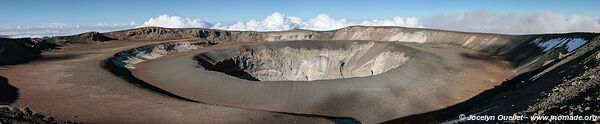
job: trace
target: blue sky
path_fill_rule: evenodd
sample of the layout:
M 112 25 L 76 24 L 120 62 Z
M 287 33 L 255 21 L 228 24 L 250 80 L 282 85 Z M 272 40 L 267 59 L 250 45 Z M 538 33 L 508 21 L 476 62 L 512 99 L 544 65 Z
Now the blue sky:
M 154 26 L 174 28 L 208 28 L 228 30 L 248 30 L 257 31 L 288 30 L 294 28 L 299 28 L 313 30 L 330 30 L 353 25 L 382 26 L 397 26 L 479 32 L 516 34 L 579 32 L 600 32 L 600 1 L 586 0 L 484 0 L 429 0 L 411 1 L 389 0 L 297 0 L 293 1 L 275 0 L 159 0 L 2 0 L 0 10 L 0 37 L 15 37 L 68 35 L 92 31 L 105 32 L 139 27 Z
M 555 1 L 533 0 L 477 1 L 470 0 L 464 1 L 432 0 L 409 1 L 389 0 L 300 0 L 295 1 L 273 0 L 231 0 L 227 1 L 221 0 L 182 0 L 178 1 L 166 0 L 51 0 L 4 0 L 0 2 L 5 6 L 0 7 L 0 24 L 7 26 L 24 25 L 43 25 L 49 23 L 66 23 L 72 25 L 92 25 L 100 22 L 109 23 L 123 23 L 131 21 L 142 22 L 147 19 L 162 14 L 174 15 L 205 20 L 215 22 L 226 22 L 242 20 L 260 19 L 274 12 L 279 12 L 302 18 L 311 18 L 318 14 L 325 13 L 334 18 L 363 19 L 380 19 L 391 18 L 395 16 L 414 16 L 418 17 L 423 16 L 449 14 L 478 9 L 484 9 L 500 13 L 529 13 L 547 11 L 568 15 L 600 16 L 600 2 L 591 0 L 583 1 Z

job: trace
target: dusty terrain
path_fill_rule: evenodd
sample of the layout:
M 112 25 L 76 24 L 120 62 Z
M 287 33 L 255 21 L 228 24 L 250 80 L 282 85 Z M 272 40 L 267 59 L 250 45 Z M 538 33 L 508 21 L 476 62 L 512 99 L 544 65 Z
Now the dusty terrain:
M 256 123 L 266 122 L 275 123 L 327 123 L 331 121 L 321 118 L 312 118 L 300 116 L 292 116 L 284 114 L 255 110 L 241 109 L 204 104 L 176 99 L 138 87 L 114 75 L 102 67 L 102 62 L 117 52 L 148 44 L 158 43 L 162 41 L 112 41 L 99 44 L 72 46 L 44 53 L 42 58 L 36 61 L 25 64 L 4 66 L 0 71 L 0 75 L 8 78 L 9 84 L 17 88 L 20 96 L 10 106 L 27 107 L 35 111 L 64 120 L 85 123 L 192 123 L 196 122 L 215 123 L 237 123 L 241 122 Z
M 403 123 L 412 122 L 421 123 L 442 122 L 453 123 L 474 122 L 462 120 L 458 118 L 459 114 L 484 115 L 514 115 L 537 116 L 561 115 L 566 116 L 585 116 L 600 115 L 600 106 L 598 102 L 600 99 L 600 81 L 598 77 L 600 69 L 599 63 L 600 59 L 600 37 L 595 37 L 593 41 L 561 59 L 548 63 L 542 67 L 519 75 L 509 80 L 505 81 L 500 85 L 492 89 L 487 90 L 472 98 L 459 104 L 454 105 L 443 109 L 434 111 L 391 120 L 385 123 Z M 514 121 L 502 121 L 494 120 L 486 122 L 493 123 L 502 122 L 521 123 L 528 122 L 547 123 L 547 120 L 533 120 L 529 119 Z M 582 121 L 552 121 L 562 123 L 568 122 L 573 123 L 594 122 L 589 120 Z M 600 121 L 596 119 L 596 124 Z
M 367 123 L 376 123 L 407 115 L 439 109 L 459 102 L 466 98 L 470 98 L 483 90 L 491 88 L 510 76 L 511 68 L 509 64 L 499 59 L 489 59 L 488 61 L 462 56 L 466 54 L 481 54 L 479 53 L 454 47 L 427 47 L 416 44 L 401 48 L 412 53 L 413 58 L 400 67 L 383 74 L 360 78 L 351 78 L 335 80 L 320 80 L 308 82 L 288 81 L 279 81 L 259 82 L 242 79 L 212 71 L 206 71 L 201 68 L 194 68 L 198 65 L 192 58 L 196 55 L 210 49 L 202 49 L 178 55 L 170 56 L 143 62 L 137 65 L 133 72 L 134 76 L 166 91 L 185 98 L 206 103 L 265 110 L 298 113 L 305 113 L 343 117 L 352 117 Z M 287 68 L 293 68 L 293 66 L 283 66 Z
M 426 29 L 394 27 L 372 27 L 354 26 L 331 31 L 296 30 L 277 32 L 260 32 L 228 31 L 208 29 L 175 29 L 150 27 L 103 33 L 91 32 L 78 35 L 57 37 L 46 39 L 2 39 L 0 55 L 2 59 L 0 75 L 6 78 L 0 85 L 3 90 L 0 103 L 19 108 L 27 107 L 34 111 L 63 120 L 87 123 L 297 123 L 353 123 L 355 119 L 363 123 L 442 122 L 463 122 L 456 117 L 460 114 L 506 114 L 545 115 L 567 114 L 600 115 L 598 107 L 598 54 L 599 35 L 594 33 L 543 34 L 537 35 L 508 35 L 460 32 Z M 248 80 L 217 70 L 226 68 L 208 69 L 197 62 L 198 55 L 213 52 L 209 58 L 219 57 L 220 51 L 233 47 L 253 47 L 273 43 L 288 48 L 297 46 L 286 46 L 286 42 L 299 41 L 337 41 L 344 42 L 361 41 L 388 42 L 401 45 L 408 59 L 394 68 L 384 71 L 372 68 L 380 65 L 359 64 L 369 75 L 359 74 L 353 77 L 334 76 L 310 81 L 311 77 L 323 76 L 313 71 L 314 67 L 345 71 L 342 64 L 333 64 L 324 60 L 350 61 L 346 59 L 319 58 L 308 63 L 324 62 L 326 66 L 318 66 L 270 65 L 263 63 L 275 61 L 293 62 L 278 58 L 285 54 L 240 53 L 242 59 L 230 59 L 237 61 L 243 60 L 249 64 L 236 64 L 253 77 L 266 76 L 265 81 Z M 281 77 L 279 73 L 305 76 L 309 81 L 299 81 L 295 78 L 279 78 L 269 81 L 272 77 Z M 301 69 L 287 72 L 270 67 L 296 67 Z M 368 63 L 378 57 L 370 56 L 360 62 Z M 273 60 L 260 58 L 266 55 L 275 55 Z M 56 48 L 55 43 L 63 48 L 42 52 L 47 49 Z M 263 70 L 270 70 L 270 73 L 254 73 Z M 211 62 L 219 62 L 228 59 L 219 59 Z M 31 53 L 25 57 L 21 52 Z

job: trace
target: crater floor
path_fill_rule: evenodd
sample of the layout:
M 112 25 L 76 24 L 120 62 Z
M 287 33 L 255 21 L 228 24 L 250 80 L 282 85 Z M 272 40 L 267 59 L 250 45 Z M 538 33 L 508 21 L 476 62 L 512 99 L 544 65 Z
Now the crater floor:
M 387 121 L 391 123 L 451 121 L 462 113 L 478 113 L 482 115 L 567 115 L 571 114 L 588 115 L 597 113 L 598 63 L 600 56 L 598 49 L 600 38 L 597 33 L 581 33 L 514 35 L 460 32 L 418 28 L 352 26 L 330 31 L 299 30 L 264 32 L 149 27 L 102 33 L 92 32 L 69 36 L 59 36 L 46 39 L 0 39 L 6 42 L 0 57 L 11 58 L 0 62 L 0 88 L 7 89 L 0 104 L 20 108 L 26 107 L 35 112 L 62 120 L 86 123 L 328 123 L 353 121 L 350 117 L 365 123 L 377 123 Z M 41 52 L 39 51 L 60 46 L 64 48 Z
M 44 52 L 41 59 L 25 64 L 1 66 L 0 75 L 7 78 L 7 82 L 18 89 L 18 99 L 10 106 L 19 107 L 26 107 L 34 111 L 66 121 L 73 121 L 83 123 L 332 123 L 328 119 L 302 116 L 294 116 L 286 114 L 211 105 L 175 99 L 137 86 L 109 72 L 100 63 L 118 52 L 146 45 L 166 42 L 153 40 L 139 40 L 137 41 L 113 41 L 101 44 L 74 46 L 67 46 L 61 49 Z
M 160 58 L 139 63 L 132 71 L 134 76 L 152 85 L 179 96 L 204 103 L 283 112 L 316 114 L 332 116 L 351 117 L 367 123 L 376 123 L 413 114 L 421 113 L 439 109 L 455 104 L 472 97 L 484 90 L 492 88 L 503 80 L 511 76 L 511 67 L 509 62 L 477 52 L 455 46 L 399 42 L 360 41 L 282 41 L 278 42 L 246 42 L 231 44 L 226 43 L 216 45 L 190 52 Z M 335 71 L 330 75 L 308 74 L 303 70 L 302 61 L 295 61 L 294 57 L 305 57 L 291 54 L 300 52 L 299 49 L 305 49 L 309 51 L 306 55 L 314 57 L 319 53 L 330 54 L 337 50 L 336 57 L 341 57 L 330 61 L 314 61 L 319 64 L 307 67 L 308 70 L 324 68 L 328 71 Z M 233 70 L 217 70 L 219 66 L 235 67 L 237 72 L 246 72 L 247 76 L 267 82 L 256 82 L 227 71 Z M 368 64 L 378 60 L 379 55 L 392 56 L 392 60 L 382 66 Z M 290 67 L 291 72 L 281 73 L 264 73 L 264 69 L 276 69 L 272 72 L 285 72 L 284 68 L 278 71 L 276 67 Z M 310 52 L 311 49 L 332 50 L 332 52 Z M 353 78 L 346 78 L 335 70 L 341 70 Z M 298 80 L 314 80 L 307 82 L 298 82 Z M 290 56 L 291 60 L 279 59 Z M 371 74 L 370 70 L 380 73 Z M 369 45 L 369 49 L 360 45 Z M 357 55 L 363 51 L 366 55 Z M 337 64 L 341 60 L 345 65 Z M 365 49 L 353 51 L 348 49 Z M 222 64 L 227 61 L 231 63 Z

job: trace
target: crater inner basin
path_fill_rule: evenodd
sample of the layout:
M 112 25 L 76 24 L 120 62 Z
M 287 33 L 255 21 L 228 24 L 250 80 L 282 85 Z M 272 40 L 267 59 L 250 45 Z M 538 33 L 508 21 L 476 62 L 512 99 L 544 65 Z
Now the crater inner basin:
M 253 41 L 217 44 L 201 49 L 180 54 L 176 54 L 138 63 L 132 71 L 132 75 L 146 83 L 178 96 L 203 103 L 279 112 L 304 113 L 337 117 L 351 117 L 366 123 L 377 123 L 396 118 L 439 109 L 446 106 L 458 103 L 498 84 L 495 80 L 500 80 L 509 76 L 510 65 L 503 60 L 494 58 L 469 57 L 464 55 L 485 55 L 475 51 L 454 46 L 438 45 L 403 42 L 336 40 L 327 40 L 325 41 L 293 41 L 253 42 Z M 329 69 L 327 73 L 336 73 L 331 75 L 307 74 L 313 70 L 322 68 Z M 317 62 L 302 72 L 302 59 L 310 59 L 306 62 Z M 282 72 L 281 75 L 273 76 L 279 73 L 260 73 L 269 75 L 259 75 L 253 71 L 260 72 L 269 69 Z M 238 72 L 262 81 L 252 81 L 230 72 Z M 385 62 L 380 62 L 377 56 L 381 56 Z M 308 79 L 314 81 L 297 81 Z
M 268 43 L 257 45 L 242 45 L 209 51 L 196 55 L 194 58 L 202 67 L 208 70 L 220 72 L 243 79 L 258 81 L 306 81 L 321 80 L 340 79 L 356 77 L 363 77 L 381 74 L 400 66 L 410 59 L 409 54 L 397 44 L 389 42 L 355 41 L 291 41 L 284 44 L 280 43 Z

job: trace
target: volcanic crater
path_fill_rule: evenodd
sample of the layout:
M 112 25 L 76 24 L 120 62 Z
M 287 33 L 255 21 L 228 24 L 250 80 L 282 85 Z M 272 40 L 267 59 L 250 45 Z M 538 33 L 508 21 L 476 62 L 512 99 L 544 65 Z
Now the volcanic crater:
M 286 42 L 271 42 L 255 45 L 243 45 L 210 51 L 202 53 L 193 58 L 206 69 L 225 73 L 243 79 L 259 81 L 304 81 L 323 80 L 340 79 L 356 77 L 362 77 L 381 74 L 398 67 L 410 59 L 407 49 L 402 49 L 402 45 L 391 42 L 356 41 L 290 41 Z
M 298 123 L 346 122 L 352 120 L 366 123 L 395 122 L 438 122 L 453 121 L 460 113 L 477 113 L 510 115 L 516 113 L 544 113 L 543 108 L 555 105 L 566 106 L 572 103 L 539 102 L 571 99 L 575 105 L 588 105 L 593 110 L 598 110 L 597 104 L 579 104 L 578 98 L 597 97 L 592 95 L 600 85 L 598 70 L 600 35 L 596 33 L 578 33 L 515 35 L 463 32 L 416 28 L 352 26 L 330 31 L 299 30 L 264 32 L 232 31 L 196 28 L 170 28 L 148 27 L 103 33 L 93 32 L 78 35 L 54 37 L 46 39 L 0 39 L 0 58 L 0 65 L 15 64 L 0 70 L 4 83 L 18 89 L 9 92 L 18 96 L 6 101 L 17 105 L 55 114 L 58 118 L 84 122 L 111 122 L 136 123 L 172 122 L 174 118 L 182 118 L 182 123 L 205 122 L 222 123 L 225 116 L 231 122 L 246 122 L 250 120 L 261 120 L 265 123 L 287 123 L 293 120 Z M 60 104 L 45 102 L 49 99 L 61 99 Z M 560 85 L 565 83 L 574 84 L 584 82 L 586 85 Z M 132 114 L 128 109 L 143 107 Z M 54 49 L 60 45 L 65 47 L 57 50 L 43 51 L 49 49 Z M 132 119 L 125 119 L 118 115 L 130 115 Z M 556 97 L 543 94 L 554 93 Z M 41 60 L 26 63 L 37 58 Z

